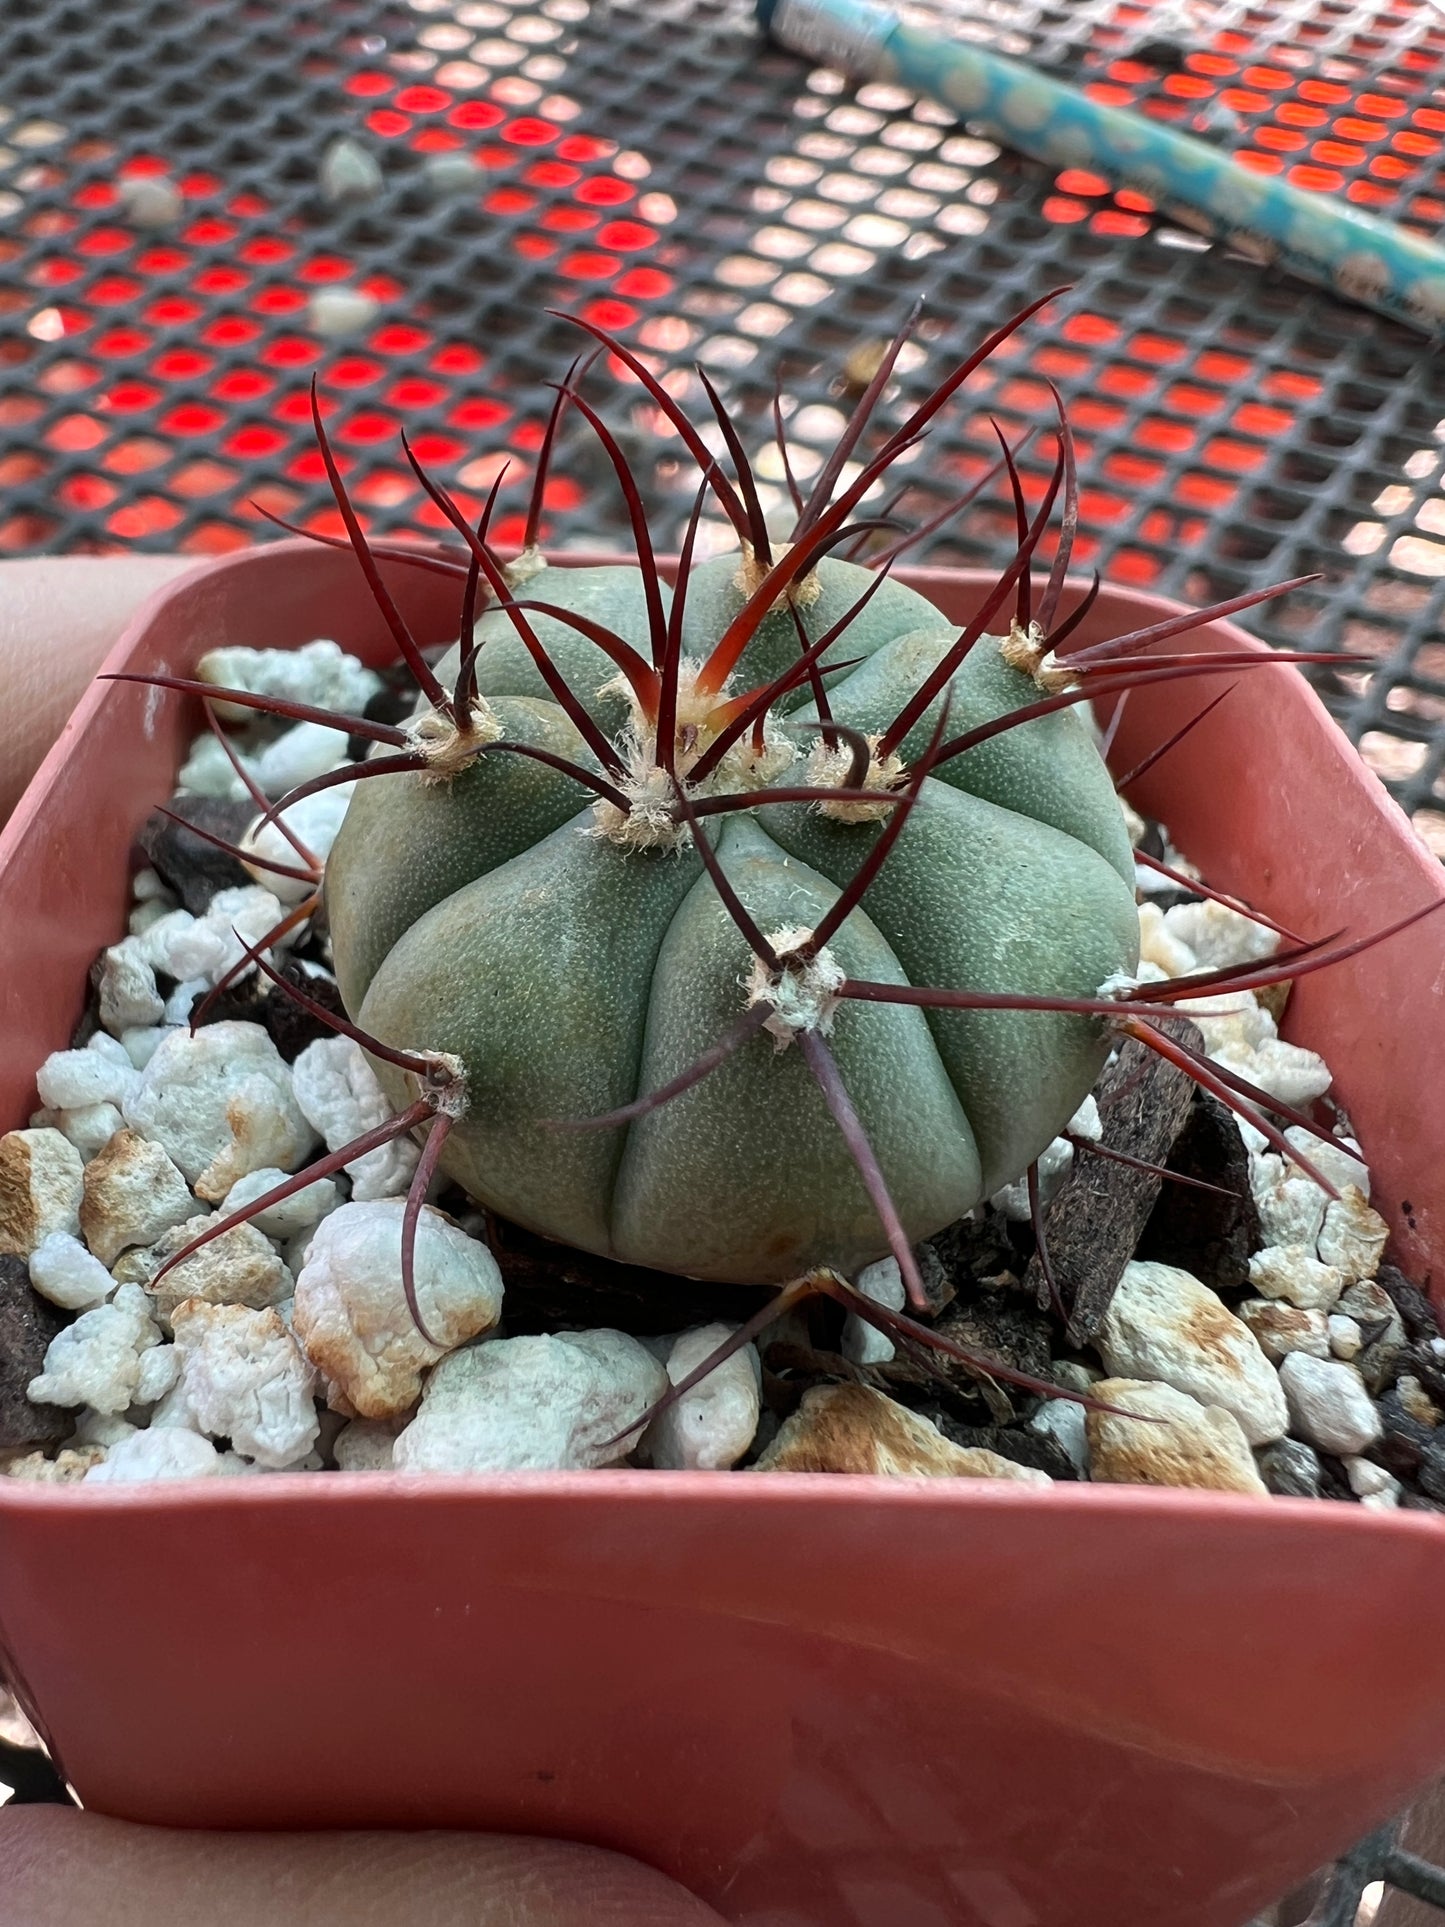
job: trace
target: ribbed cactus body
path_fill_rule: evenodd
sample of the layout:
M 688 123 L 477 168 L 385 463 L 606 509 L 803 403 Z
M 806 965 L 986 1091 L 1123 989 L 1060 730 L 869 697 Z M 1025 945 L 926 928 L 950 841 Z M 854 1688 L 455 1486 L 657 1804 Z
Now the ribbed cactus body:
M 820 1262 L 850 1271 L 888 1249 L 878 1214 L 802 1052 L 763 1031 L 683 1095 L 628 1125 L 579 1134 L 553 1125 L 613 1111 L 675 1078 L 740 1020 L 755 959 L 693 848 L 626 849 L 601 832 L 590 794 L 576 779 L 513 754 L 485 754 L 450 779 L 404 773 L 359 784 L 327 869 L 326 893 L 340 988 L 349 1013 L 373 1037 L 400 1050 L 453 1053 L 465 1066 L 469 1105 L 449 1135 L 442 1166 L 481 1203 L 539 1232 L 603 1254 L 689 1275 L 774 1284 Z M 1130 848 L 1111 783 L 1080 715 L 1071 709 L 1014 728 L 950 760 L 929 778 L 887 861 L 827 948 L 849 979 L 1083 998 L 1137 960 Z M 1074 1014 L 940 1009 L 848 1001 L 832 1012 L 827 1041 L 910 1238 L 933 1233 L 1022 1171 L 1063 1125 L 1096 1079 L 1110 1043 L 1102 1021 Z M 814 927 L 883 832 L 883 821 L 837 822 L 809 804 L 777 803 L 708 819 L 709 835 L 727 876 L 763 934 Z M 918 593 L 888 580 L 830 651 L 829 702 L 837 721 L 876 735 L 895 717 L 958 634 Z M 482 617 L 478 685 L 508 740 L 551 749 L 594 771 L 598 765 L 547 688 L 503 609 Z M 647 599 L 639 569 L 550 566 L 515 593 L 584 612 L 647 654 Z M 539 639 L 591 716 L 613 737 L 628 726 L 629 701 L 605 652 L 555 618 L 532 615 Z M 952 677 L 949 735 L 1038 700 L 1039 690 L 984 636 Z M 701 564 L 687 582 L 683 652 L 704 658 L 745 601 L 737 554 Z M 766 615 L 730 681 L 738 693 L 783 672 L 799 653 L 798 623 L 786 607 Z M 810 640 L 843 615 L 872 578 L 852 565 L 825 559 L 796 611 Z M 806 687 L 779 704 L 799 757 L 776 783 L 808 781 L 812 695 Z M 938 706 L 899 745 L 905 765 L 924 753 Z M 412 1074 L 377 1063 L 398 1106 L 416 1095 Z

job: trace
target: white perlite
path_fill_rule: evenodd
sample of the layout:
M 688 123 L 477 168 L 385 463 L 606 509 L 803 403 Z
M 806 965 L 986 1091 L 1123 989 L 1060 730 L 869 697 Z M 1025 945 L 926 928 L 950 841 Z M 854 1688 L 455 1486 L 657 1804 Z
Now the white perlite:
M 1266 1357 L 1275 1365 L 1291 1351 L 1302 1351 L 1322 1358 L 1330 1355 L 1329 1323 L 1324 1313 L 1313 1309 L 1302 1309 L 1285 1302 L 1261 1298 L 1243 1301 L 1237 1308 L 1237 1315 L 1253 1333 Z
M 39 1294 L 64 1309 L 80 1311 L 90 1309 L 105 1302 L 116 1285 L 103 1263 L 77 1239 L 65 1233 L 51 1233 L 31 1253 L 29 1263 L 30 1283 Z
M 336 1436 L 333 1451 L 338 1470 L 345 1472 L 389 1471 L 393 1469 L 393 1456 L 397 1427 L 391 1422 L 356 1419 L 346 1424 Z
M 318 1038 L 299 1054 L 292 1069 L 295 1098 L 307 1120 L 323 1137 L 329 1151 L 335 1151 L 389 1120 L 394 1113 L 362 1049 L 347 1036 Z M 352 1181 L 353 1201 L 366 1202 L 398 1196 L 406 1192 L 420 1152 L 414 1140 L 404 1135 L 350 1162 L 345 1168 Z
M 668 1388 L 665 1368 L 636 1340 L 617 1331 L 594 1331 L 490 1341 L 450 1354 L 431 1373 L 419 1414 L 396 1439 L 393 1462 L 397 1471 L 467 1472 L 593 1468 L 621 1461 L 638 1441 L 632 1428 Z
M 1335 1267 L 1322 1263 L 1307 1245 L 1267 1247 L 1249 1259 L 1249 1280 L 1252 1287 L 1265 1298 L 1285 1300 L 1302 1309 L 1328 1312 L 1338 1299 L 1344 1286 L 1343 1274 Z
M 310 1233 L 323 1218 L 336 1209 L 339 1196 L 334 1179 L 316 1179 L 302 1189 L 254 1214 L 248 1221 L 266 1236 L 283 1242 Z M 288 1174 L 277 1167 L 266 1167 L 247 1174 L 234 1184 L 219 1206 L 219 1216 L 228 1218 L 286 1182 Z
M 424 1207 L 416 1224 L 414 1282 L 422 1321 L 438 1343 L 430 1344 L 414 1322 L 402 1291 L 401 1258 L 404 1199 L 345 1204 L 320 1223 L 295 1286 L 294 1330 L 308 1358 L 330 1383 L 329 1401 L 337 1409 L 372 1419 L 392 1418 L 408 1409 L 420 1395 L 422 1374 L 447 1351 L 493 1328 L 501 1314 L 502 1277 L 490 1252 L 435 1209 Z
M 174 1031 L 154 1053 L 126 1110 L 126 1122 L 142 1136 L 161 1145 L 204 1200 L 218 1201 L 243 1174 L 262 1167 L 294 1168 L 314 1144 L 314 1134 L 293 1097 L 291 1073 L 266 1031 L 258 1024 L 223 1020 L 192 1035 L 185 1029 Z
M 841 1342 L 842 1355 L 853 1363 L 864 1365 L 887 1363 L 895 1357 L 895 1347 L 891 1340 L 855 1313 L 849 1313 L 845 1319 Z M 855 1283 L 859 1292 L 889 1310 L 902 1311 L 906 1302 L 906 1291 L 897 1260 L 890 1256 L 862 1268 Z
M 1258 1473 L 1245 1434 L 1235 1416 L 1220 1405 L 1206 1405 L 1171 1385 L 1111 1377 L 1092 1387 L 1093 1395 L 1113 1411 L 1088 1411 L 1086 1421 L 1091 1477 L 1096 1481 L 1190 1487 L 1267 1496 L 1267 1488 Z
M 281 826 L 283 821 L 308 854 L 323 866 L 347 811 L 355 784 L 348 783 L 302 798 L 258 831 L 259 815 L 241 838 L 239 847 L 255 857 L 293 869 L 309 867 Z M 316 884 L 304 877 L 290 877 L 256 866 L 256 880 L 287 906 L 298 904 L 312 894 Z
M 291 1294 L 292 1275 L 269 1240 L 253 1225 L 242 1222 L 229 1228 L 158 1276 L 161 1266 L 214 1221 L 178 1225 L 164 1235 L 143 1257 L 139 1278 L 161 1319 L 168 1318 L 187 1299 L 259 1309 L 278 1304 Z
M 1277 1376 L 1248 1326 L 1230 1312 L 1217 1295 L 1187 1272 L 1168 1265 L 1136 1261 L 1126 1265 L 1097 1339 L 1098 1350 L 1113 1377 L 1164 1382 L 1208 1405 L 1220 1405 L 1234 1414 L 1250 1444 L 1259 1445 L 1284 1435 L 1289 1415 Z
M 1384 1219 L 1372 1209 L 1359 1189 L 1351 1184 L 1345 1186 L 1339 1199 L 1330 1201 L 1326 1209 L 1317 1247 L 1321 1260 L 1339 1269 L 1347 1284 L 1373 1278 L 1378 1269 L 1389 1235 L 1389 1228 Z
M 55 1337 L 46 1351 L 42 1372 L 27 1385 L 27 1395 L 33 1402 L 87 1407 L 104 1415 L 121 1412 L 138 1398 L 142 1355 L 161 1343 L 161 1334 L 151 1318 L 145 1294 L 134 1284 L 118 1286 L 112 1301 L 85 1312 Z
M 84 1168 L 80 1228 L 90 1249 L 106 1265 L 113 1265 L 122 1252 L 132 1247 L 152 1244 L 171 1228 L 204 1212 L 204 1207 L 193 1198 L 182 1173 L 163 1148 L 131 1130 L 121 1128 Z
M 1339 1457 L 1359 1455 L 1382 1435 L 1382 1421 L 1358 1372 L 1351 1365 L 1334 1359 L 1323 1360 L 1292 1352 L 1280 1365 L 1280 1380 L 1288 1400 L 1292 1432 L 1301 1439 Z
M 1250 1161 L 1251 1189 L 1259 1217 L 1263 1247 L 1297 1246 L 1313 1250 L 1323 1224 L 1328 1196 L 1314 1181 L 1275 1153 L 1251 1156 Z
M 196 667 L 197 678 L 222 686 L 358 716 L 381 686 L 380 677 L 333 641 L 321 639 L 294 650 L 224 647 L 205 652 Z M 214 706 L 220 719 L 239 724 L 254 721 L 255 711 L 218 700 Z
M 1162 925 L 1170 937 L 1188 947 L 1202 969 L 1211 970 L 1234 964 L 1261 960 L 1272 955 L 1280 942 L 1277 933 L 1235 909 L 1207 899 L 1170 908 L 1165 914 Z
M 55 1052 L 48 1056 L 36 1074 L 36 1087 L 44 1105 L 58 1110 L 73 1109 L 100 1103 L 122 1105 L 138 1085 L 139 1076 L 123 1048 L 115 1045 L 120 1052 L 120 1062 L 102 1050 L 88 1048 Z
M 25 1257 L 51 1233 L 78 1235 L 83 1165 L 80 1153 L 59 1130 L 42 1127 L 9 1132 L 0 1137 L 0 1253 Z
M 755 1345 L 747 1344 L 721 1364 L 654 1421 L 643 1438 L 642 1454 L 655 1468 L 710 1471 L 730 1469 L 748 1450 L 756 1433 L 760 1409 L 761 1366 Z M 668 1379 L 675 1387 L 734 1334 L 735 1326 L 716 1322 L 680 1334 L 672 1343 L 665 1360 Z
M 290 1331 L 276 1309 L 254 1310 L 234 1305 L 211 1305 L 192 1300 L 180 1305 L 173 1314 L 176 1347 L 181 1357 L 181 1375 L 177 1390 L 200 1430 L 215 1438 L 228 1437 L 236 1450 L 264 1465 L 280 1470 L 307 1455 L 320 1432 L 312 1395 L 313 1376 Z
M 129 937 L 103 952 L 98 986 L 99 1014 L 105 1029 L 118 1038 L 128 1030 L 158 1025 L 162 1021 L 165 1006 L 157 988 L 154 971 L 139 952 L 140 939 Z
M 222 1469 L 218 1452 L 211 1441 L 192 1431 L 176 1429 L 140 1430 L 109 1447 L 104 1460 L 86 1473 L 86 1482 L 140 1482 L 219 1475 Z

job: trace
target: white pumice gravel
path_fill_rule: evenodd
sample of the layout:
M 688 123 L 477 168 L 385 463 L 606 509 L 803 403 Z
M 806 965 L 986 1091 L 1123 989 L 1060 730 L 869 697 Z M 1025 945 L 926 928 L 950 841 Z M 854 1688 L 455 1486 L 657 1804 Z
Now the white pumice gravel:
M 730 1469 L 748 1451 L 756 1433 L 760 1411 L 761 1366 L 755 1346 L 747 1344 L 717 1367 L 648 1426 L 639 1454 L 656 1468 L 711 1471 Z M 735 1327 L 719 1321 L 679 1334 L 672 1342 L 665 1361 L 668 1380 L 676 1386 L 734 1334 Z
M 52 1053 L 36 1072 L 36 1087 L 44 1105 L 57 1110 L 68 1110 L 101 1103 L 124 1104 L 139 1084 L 139 1075 L 122 1046 L 116 1043 L 120 1062 L 99 1049 L 83 1048 Z
M 1348 1284 L 1373 1278 L 1378 1269 L 1389 1235 L 1386 1221 L 1371 1208 L 1361 1191 L 1353 1185 L 1345 1185 L 1340 1197 L 1327 1205 L 1317 1247 L 1321 1260 L 1338 1268 Z
M 198 678 L 221 686 L 358 716 L 382 686 L 381 677 L 330 639 L 317 639 L 295 650 L 220 647 L 202 655 L 195 671 Z M 253 722 L 255 711 L 218 700 L 214 706 L 219 719 L 240 725 Z
M 119 1285 L 111 1301 L 84 1312 L 56 1336 L 47 1349 L 41 1373 L 27 1386 L 27 1395 L 34 1401 L 66 1406 L 85 1406 L 104 1414 L 120 1413 L 137 1400 L 142 1354 L 161 1343 L 161 1333 L 152 1318 L 145 1295 L 136 1285 Z
M 1380 1509 L 1393 1509 L 1399 1506 L 1402 1489 L 1400 1483 L 1385 1469 L 1364 1458 L 1348 1456 L 1344 1461 L 1345 1471 L 1352 1490 L 1364 1506 Z
M 449 1354 L 430 1374 L 419 1413 L 395 1440 L 394 1465 L 399 1472 L 480 1472 L 587 1469 L 618 1463 L 639 1443 L 633 1427 L 668 1388 L 668 1375 L 657 1359 L 634 1338 L 613 1330 L 590 1331 L 489 1341 Z
M 1253 1254 L 1249 1261 L 1249 1282 L 1262 1297 L 1285 1300 L 1300 1308 L 1328 1312 L 1337 1302 L 1346 1283 L 1339 1269 L 1320 1261 L 1310 1245 L 1269 1246 Z
M 86 1473 L 86 1483 L 134 1482 L 216 1476 L 221 1474 L 220 1456 L 211 1440 L 191 1431 L 169 1429 L 157 1430 L 146 1429 L 109 1447 L 104 1460 Z
M 264 1167 L 297 1168 L 316 1139 L 293 1094 L 291 1071 L 260 1024 L 224 1020 L 194 1033 L 179 1028 L 161 1044 L 142 1074 L 140 1086 L 126 1107 L 126 1121 L 134 1130 L 164 1148 L 202 1199 L 217 1201 L 247 1172 Z
M 856 1314 L 850 1312 L 845 1319 L 841 1343 L 842 1355 L 855 1364 L 872 1365 L 890 1362 L 894 1358 L 896 1348 L 890 1339 Z M 858 1290 L 885 1308 L 894 1311 L 902 1311 L 906 1302 L 906 1290 L 897 1260 L 890 1256 L 862 1268 L 855 1282 Z
M 274 1309 L 255 1310 L 237 1305 L 209 1305 L 192 1300 L 180 1305 L 172 1315 L 176 1346 L 181 1356 L 181 1373 L 177 1389 L 202 1432 L 213 1438 L 229 1438 L 235 1449 L 264 1467 L 285 1468 L 308 1454 L 320 1432 L 313 1397 L 314 1376 L 283 1320 Z
M 184 1301 L 195 1300 L 214 1305 L 240 1305 L 256 1310 L 279 1304 L 290 1296 L 293 1288 L 292 1275 L 268 1237 L 245 1221 L 232 1226 L 158 1276 L 163 1265 L 202 1231 L 221 1221 L 217 1217 L 184 1223 L 169 1230 L 147 1252 L 134 1254 L 141 1283 L 152 1303 L 154 1315 L 164 1324 Z
M 393 1422 L 355 1419 L 348 1422 L 335 1437 L 333 1452 L 338 1470 L 345 1472 L 391 1471 L 393 1467 L 394 1445 L 400 1427 Z
M 79 1235 L 79 1212 L 83 1187 L 83 1158 L 66 1136 L 56 1129 L 43 1127 L 9 1132 L 0 1137 L 0 1254 L 26 1256 L 52 1232 Z
M 52 1232 L 38 1245 L 29 1257 L 29 1277 L 34 1289 L 54 1304 L 68 1310 L 87 1310 L 104 1303 L 115 1289 L 115 1282 L 104 1264 L 77 1238 L 63 1232 Z
M 118 1038 L 126 1031 L 160 1024 L 164 1013 L 164 1000 L 159 994 L 154 971 L 139 949 L 144 939 L 128 937 L 103 952 L 98 983 L 98 1007 L 101 1022 L 107 1031 Z
M 1302 1351 L 1321 1358 L 1331 1355 L 1331 1320 L 1320 1310 L 1299 1308 L 1286 1301 L 1261 1298 L 1245 1300 L 1236 1307 L 1236 1313 L 1254 1335 L 1266 1357 L 1276 1366 L 1290 1351 Z
M 1110 1411 L 1091 1410 L 1085 1415 L 1091 1475 L 1097 1481 L 1192 1487 L 1263 1496 L 1268 1491 L 1257 1471 L 1246 1435 L 1233 1413 L 1218 1405 L 1207 1405 L 1169 1384 L 1111 1377 L 1094 1386 L 1093 1393 Z
M 1055 1399 L 1043 1403 L 1029 1421 L 1029 1429 L 1051 1440 L 1061 1448 L 1081 1475 L 1088 1476 L 1089 1452 L 1085 1408 L 1075 1400 Z
M 1382 1421 L 1359 1374 L 1352 1365 L 1335 1359 L 1318 1359 L 1292 1352 L 1281 1364 L 1279 1376 L 1289 1403 L 1292 1433 L 1309 1443 L 1340 1457 L 1358 1456 L 1382 1436 Z
M 161 1146 L 124 1127 L 113 1134 L 99 1153 L 84 1166 L 79 1227 L 90 1249 L 103 1264 L 110 1266 L 130 1247 L 150 1245 L 175 1226 L 204 1213 L 204 1207 L 192 1195 L 181 1171 Z
M 1127 1264 L 1098 1336 L 1097 1347 L 1112 1377 L 1164 1382 L 1208 1405 L 1222 1406 L 1236 1417 L 1250 1445 L 1262 1445 L 1285 1434 L 1289 1414 L 1278 1377 L 1248 1326 L 1228 1309 L 1216 1294 L 1185 1270 L 1163 1264 L 1135 1261 Z
M 252 1215 L 248 1221 L 269 1238 L 283 1242 L 310 1234 L 326 1215 L 337 1209 L 339 1194 L 335 1180 L 323 1177 Z M 218 1214 L 223 1218 L 231 1216 L 286 1182 L 290 1174 L 277 1167 L 263 1167 L 244 1176 L 233 1185 L 220 1204 Z
M 340 1035 L 316 1039 L 299 1054 L 292 1068 L 294 1095 L 304 1116 L 324 1140 L 329 1150 L 336 1150 L 389 1120 L 394 1113 L 362 1049 L 351 1039 Z M 419 1155 L 418 1145 L 406 1136 L 362 1155 L 344 1167 L 352 1182 L 353 1201 L 366 1202 L 400 1195 L 406 1192 Z
M 305 860 L 280 825 L 283 821 L 310 856 L 324 865 L 346 813 L 355 785 L 348 783 L 302 798 L 262 828 L 259 814 L 241 838 L 238 847 L 251 856 L 294 869 L 307 867 Z M 314 892 L 315 884 L 302 877 L 290 877 L 257 866 L 253 871 L 257 881 L 288 907 L 301 903 Z
M 417 1221 L 414 1252 L 414 1285 L 423 1323 L 438 1342 L 433 1346 L 416 1326 L 404 1297 L 401 1274 L 404 1199 L 344 1204 L 319 1224 L 295 1286 L 294 1331 L 307 1357 L 326 1380 L 332 1407 L 368 1419 L 391 1418 L 411 1408 L 422 1392 L 422 1374 L 446 1352 L 494 1328 L 502 1310 L 502 1279 L 492 1254 L 438 1211 L 424 1206 Z
M 1207 899 L 1171 907 L 1164 915 L 1163 926 L 1169 935 L 1189 948 L 1201 970 L 1213 970 L 1235 964 L 1260 961 L 1274 955 L 1280 940 L 1276 932 L 1231 907 Z

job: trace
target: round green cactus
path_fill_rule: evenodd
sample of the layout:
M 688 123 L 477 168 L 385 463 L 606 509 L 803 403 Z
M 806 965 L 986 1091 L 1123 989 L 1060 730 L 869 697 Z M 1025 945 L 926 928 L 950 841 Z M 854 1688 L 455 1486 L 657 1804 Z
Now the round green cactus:
M 459 555 L 387 550 L 390 560 L 454 573 L 463 585 L 458 645 L 434 668 L 405 627 L 349 501 L 313 399 L 315 431 L 352 548 L 421 693 L 411 722 L 397 726 L 161 674 L 140 680 L 362 735 L 373 750 L 270 805 L 257 828 L 312 791 L 349 781 L 355 790 L 325 869 L 325 903 L 344 1018 L 277 974 L 264 952 L 316 906 L 301 902 L 241 958 L 369 1052 L 398 1114 L 201 1233 L 166 1265 L 391 1136 L 427 1130 L 402 1225 L 402 1284 L 419 1327 L 411 1260 L 420 1205 L 438 1167 L 493 1211 L 558 1240 L 668 1272 L 787 1288 L 722 1350 L 809 1292 L 830 1292 L 874 1323 L 1035 1391 L 1057 1392 L 870 1301 L 845 1276 L 891 1249 L 916 1309 L 927 1305 L 911 1246 L 1025 1173 L 1048 1277 L 1034 1160 L 1071 1118 L 1121 1033 L 1170 1059 L 1331 1188 L 1270 1119 L 1273 1100 L 1163 1027 L 1178 1000 L 1203 989 L 1249 989 L 1322 967 L 1417 919 L 1334 949 L 1295 938 L 1282 958 L 1149 986 L 1138 982 L 1134 860 L 1120 806 L 1081 705 L 1161 680 L 1335 657 L 1248 651 L 1169 655 L 1157 645 L 1281 591 L 1272 588 L 1081 647 L 1096 584 L 1061 615 L 1077 500 L 1071 439 L 1060 402 L 1053 473 L 1031 518 L 1011 448 L 954 511 L 1006 472 L 1018 520 L 1018 551 L 961 630 L 890 570 L 925 528 L 855 562 L 888 521 L 861 513 L 870 494 L 981 360 L 1034 311 L 999 329 L 864 458 L 865 437 L 908 330 L 895 341 L 804 501 L 778 438 L 798 517 L 786 542 L 770 531 L 740 437 L 704 376 L 733 474 L 637 355 L 584 323 L 638 378 L 696 463 L 701 481 L 676 565 L 658 565 L 638 489 L 607 426 L 568 378 L 541 444 L 522 554 L 504 564 L 486 540 L 496 489 L 477 528 L 412 459 L 419 480 L 466 542 Z M 557 424 L 568 407 L 586 417 L 617 472 L 632 526 L 635 559 L 603 568 L 547 563 L 535 541 Z M 733 551 L 694 561 L 701 514 L 712 494 L 734 529 Z M 1063 513 L 1048 581 L 1036 594 L 1030 571 L 1056 503 Z M 317 871 L 232 853 L 311 885 Z
M 744 534 L 735 552 L 683 564 L 675 592 L 657 568 L 635 500 L 636 563 L 571 569 L 527 555 L 505 569 L 474 536 L 477 568 L 493 594 L 463 669 L 459 650 L 436 671 L 452 708 L 425 699 L 408 741 L 417 765 L 359 784 L 327 867 L 326 897 L 340 993 L 360 1030 L 400 1054 L 458 1062 L 467 1094 L 439 1158 L 445 1171 L 488 1207 L 539 1232 L 604 1255 L 699 1277 L 777 1284 L 819 1264 L 850 1272 L 904 1240 L 932 1234 L 1025 1170 L 1088 1094 L 1111 1044 L 1103 1017 L 1073 1009 L 957 1008 L 970 995 L 1090 1000 L 1137 961 L 1132 852 L 1112 783 L 1076 706 L 1027 719 L 1052 690 L 1048 651 L 1063 572 L 1058 570 L 1033 622 L 1027 564 L 1048 512 L 1037 517 L 994 626 L 960 630 L 912 588 L 830 552 L 883 460 L 836 498 L 816 496 L 787 545 L 773 543 L 735 491 Z M 416 1099 L 418 1075 L 394 1060 L 377 1067 L 399 1109 Z M 854 985 L 951 992 L 956 1007 L 927 1008 Z M 1068 466 L 1062 437 L 1050 504 Z M 966 748 L 963 736 L 1018 719 Z M 688 1075 L 730 1043 L 706 1076 Z

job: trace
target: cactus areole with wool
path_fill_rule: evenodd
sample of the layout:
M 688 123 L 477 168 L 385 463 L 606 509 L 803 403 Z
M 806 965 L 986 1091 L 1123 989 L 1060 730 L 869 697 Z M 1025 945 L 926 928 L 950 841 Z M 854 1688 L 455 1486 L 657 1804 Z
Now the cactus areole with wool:
M 857 536 L 858 484 L 804 508 L 787 544 L 749 520 L 750 476 L 719 488 L 742 511 L 739 543 L 664 580 L 641 528 L 635 563 L 570 569 L 529 550 L 509 566 L 478 559 L 491 604 L 480 617 L 460 704 L 423 703 L 409 733 L 425 764 L 359 784 L 327 867 L 325 892 L 342 999 L 358 1026 L 396 1051 L 457 1059 L 465 1093 L 439 1162 L 478 1202 L 536 1231 L 603 1255 L 698 1277 L 776 1284 L 820 1264 L 849 1273 L 888 1250 L 888 1229 L 828 1097 L 838 1087 L 911 1241 L 937 1231 L 1028 1167 L 1091 1090 L 1111 1043 L 1101 1018 L 1064 1011 L 941 1008 L 839 995 L 850 983 L 1085 999 L 1136 966 L 1133 857 L 1114 787 L 1079 709 L 1069 705 L 941 757 L 940 718 L 952 738 L 1039 704 L 1049 643 L 1026 605 L 968 640 L 915 590 L 830 551 Z M 417 1073 L 377 1060 L 398 1109 L 416 1101 Z M 727 1058 L 666 1101 L 648 1104 L 729 1041 Z M 543 751 L 602 780 L 592 788 L 555 762 L 500 751 L 510 745 Z M 851 902 L 848 893 L 887 837 L 891 846 Z M 446 689 L 457 685 L 460 650 L 436 672 Z M 624 1112 L 596 1129 L 564 1128 Z

